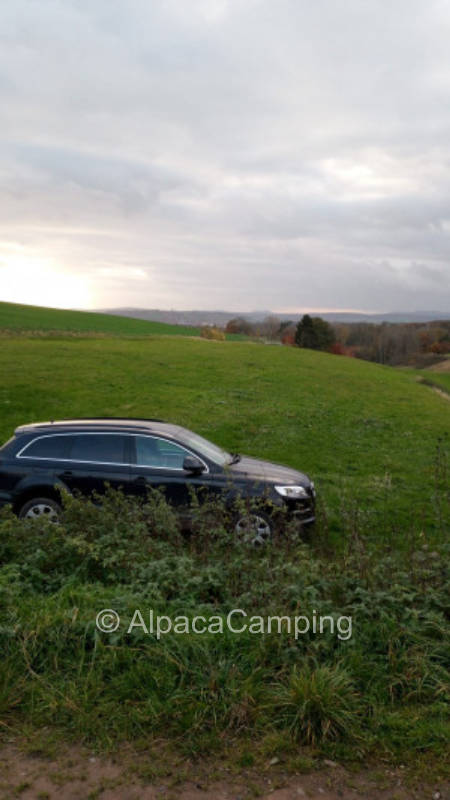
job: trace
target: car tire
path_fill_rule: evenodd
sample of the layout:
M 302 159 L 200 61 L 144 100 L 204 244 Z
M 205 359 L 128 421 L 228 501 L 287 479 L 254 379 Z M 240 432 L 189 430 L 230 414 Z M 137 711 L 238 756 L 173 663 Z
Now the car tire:
M 258 547 L 268 544 L 272 538 L 274 530 L 273 520 L 264 512 L 256 511 L 251 511 L 237 514 L 234 521 L 234 533 L 239 542 L 243 544 L 249 544 Z
M 38 497 L 28 500 L 20 509 L 18 515 L 20 519 L 34 519 L 45 518 L 52 522 L 57 522 L 61 513 L 61 506 L 53 499 L 42 497 Z

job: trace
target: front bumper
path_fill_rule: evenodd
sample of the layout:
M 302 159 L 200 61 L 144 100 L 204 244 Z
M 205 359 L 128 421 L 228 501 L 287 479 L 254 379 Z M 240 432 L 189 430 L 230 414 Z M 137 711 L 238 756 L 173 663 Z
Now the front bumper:
M 315 522 L 315 491 L 313 487 L 308 493 L 308 497 L 296 500 L 288 499 L 284 499 L 284 502 L 288 509 L 288 515 L 304 525 L 308 525 Z
M 302 511 L 298 511 L 291 512 L 293 518 L 297 520 L 303 525 L 309 525 L 315 523 L 315 515 L 314 510 L 310 509 L 308 512 Z

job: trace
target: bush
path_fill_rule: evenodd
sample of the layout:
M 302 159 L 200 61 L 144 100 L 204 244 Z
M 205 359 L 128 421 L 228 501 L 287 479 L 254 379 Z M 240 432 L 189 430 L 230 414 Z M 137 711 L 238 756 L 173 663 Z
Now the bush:
M 224 332 L 218 328 L 213 326 L 203 326 L 201 330 L 201 337 L 209 340 L 224 341 L 226 337 Z

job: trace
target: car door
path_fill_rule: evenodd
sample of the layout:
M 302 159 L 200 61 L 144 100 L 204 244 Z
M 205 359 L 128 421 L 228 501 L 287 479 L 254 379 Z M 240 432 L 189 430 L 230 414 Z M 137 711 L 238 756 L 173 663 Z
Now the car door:
M 129 438 L 124 434 L 110 432 L 106 433 L 81 432 L 74 434 L 68 435 L 69 442 L 66 460 L 58 465 L 57 478 L 72 491 L 77 491 L 88 497 L 93 492 L 104 493 L 107 484 L 116 489 L 128 490 L 130 478 L 129 453 L 128 446 Z
M 132 458 L 134 462 L 131 466 L 131 491 L 139 495 L 144 496 L 149 488 L 163 490 L 166 498 L 171 504 L 181 509 L 189 507 L 191 500 L 191 489 L 210 491 L 211 477 L 208 464 L 202 459 L 205 469 L 200 475 L 196 475 L 183 469 L 183 462 L 187 456 L 198 456 L 183 446 L 171 440 L 154 435 L 144 435 L 132 435 L 134 444 Z

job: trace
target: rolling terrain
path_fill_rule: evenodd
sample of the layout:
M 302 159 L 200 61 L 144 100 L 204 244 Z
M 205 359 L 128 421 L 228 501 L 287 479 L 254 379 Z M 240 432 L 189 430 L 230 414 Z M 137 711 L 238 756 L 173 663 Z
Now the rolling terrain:
M 108 335 L 36 337 L 37 310 L 28 336 L 17 311 L 18 334 L 0 338 L 0 441 L 8 439 L 17 425 L 32 421 L 83 416 L 158 417 L 190 427 L 231 451 L 278 461 L 309 473 L 318 489 L 318 521 L 308 544 L 287 528 L 265 549 L 244 548 L 234 537 L 219 507 L 206 508 L 195 537 L 182 540 L 170 508 L 154 497 L 141 509 L 112 492 L 100 506 L 68 497 L 61 525 L 17 519 L 7 510 L 0 512 L 0 736 L 29 752 L 51 757 L 62 743 L 83 744 L 93 753 L 128 747 L 143 753 L 136 776 L 145 781 L 171 781 L 176 790 L 178 773 L 193 777 L 193 765 L 208 757 L 238 772 L 265 775 L 270 765 L 281 765 L 284 776 L 322 769 L 324 757 L 355 768 L 355 763 L 402 769 L 409 780 L 441 781 L 448 777 L 448 533 L 450 529 L 449 438 L 449 401 L 418 380 L 418 373 L 313 351 L 247 342 L 212 342 L 193 337 Z M 345 615 L 353 620 L 353 635 L 345 641 L 328 634 L 294 638 L 287 632 L 259 635 L 172 633 L 160 638 L 127 628 L 136 608 L 165 615 L 225 615 L 234 608 L 261 615 L 323 614 L 333 620 Z M 98 632 L 95 621 L 100 609 L 118 609 L 122 626 L 112 634 Z M 60 311 L 60 330 L 68 331 L 79 319 Z M 55 324 L 44 309 L 41 328 Z
M 294 348 L 269 347 L 245 342 L 221 343 L 179 338 L 154 338 L 147 340 L 96 339 L 63 341 L 19 338 L 3 340 L 0 356 L 0 369 L 4 377 L 0 390 L 0 436 L 7 439 L 16 425 L 35 420 L 82 416 L 112 416 L 159 417 L 193 428 L 228 449 L 285 463 L 310 473 L 324 491 L 322 496 L 336 513 L 347 490 L 373 510 L 390 508 L 394 519 L 416 507 L 412 525 L 422 525 L 422 498 L 429 518 L 430 508 L 421 487 L 431 490 L 436 447 L 449 433 L 449 410 L 447 402 L 417 380 L 416 374 L 355 360 Z
M 199 328 L 115 316 L 101 313 L 47 308 L 42 307 L 0 302 L 0 330 L 49 333 L 56 332 L 79 335 L 92 333 L 125 336 L 173 335 L 199 335 Z

